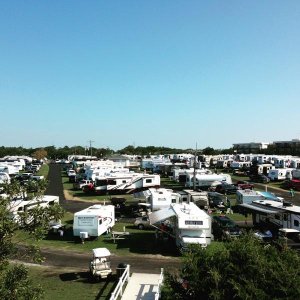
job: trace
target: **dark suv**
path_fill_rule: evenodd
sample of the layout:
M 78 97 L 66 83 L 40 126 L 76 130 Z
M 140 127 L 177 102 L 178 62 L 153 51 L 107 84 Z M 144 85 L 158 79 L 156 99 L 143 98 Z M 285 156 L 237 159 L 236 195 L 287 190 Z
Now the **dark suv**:
M 215 192 L 217 192 L 223 194 L 235 194 L 237 190 L 237 187 L 235 185 L 224 183 L 220 184 L 215 187 Z
M 222 216 L 213 216 L 212 221 L 212 227 L 213 233 L 216 238 L 223 239 L 227 239 L 235 237 L 239 237 L 241 235 L 241 231 L 238 225 L 232 220 L 226 216 L 220 215 Z

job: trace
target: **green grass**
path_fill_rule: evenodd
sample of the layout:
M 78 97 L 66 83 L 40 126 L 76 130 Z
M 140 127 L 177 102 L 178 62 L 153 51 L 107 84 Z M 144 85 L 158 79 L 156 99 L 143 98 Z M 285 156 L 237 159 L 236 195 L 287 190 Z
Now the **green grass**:
M 105 234 L 98 237 L 98 238 L 86 240 L 84 244 L 82 244 L 80 238 L 73 236 L 73 213 L 67 213 L 61 223 L 66 224 L 64 236 L 60 237 L 58 233 L 51 232 L 42 240 L 37 244 L 42 248 L 60 249 L 68 251 L 72 251 L 90 253 L 93 248 L 102 247 L 108 248 L 113 253 L 117 255 L 159 254 L 167 256 L 175 256 L 179 255 L 174 243 L 166 241 L 167 242 L 158 243 L 155 238 L 155 230 L 139 230 L 132 223 L 117 222 L 113 228 L 113 231 L 123 231 L 125 226 L 125 231 L 131 233 L 123 239 L 119 240 L 113 241 L 111 234 Z M 31 244 L 32 242 L 27 234 L 21 231 L 20 231 L 16 237 L 15 241 L 24 244 Z
M 88 272 L 76 272 L 72 271 L 55 269 L 44 267 L 29 267 L 29 274 L 35 283 L 41 285 L 45 293 L 45 300 L 70 300 L 68 299 L 76 300 L 109 299 L 115 287 L 117 280 L 116 276 L 113 276 L 109 279 L 98 282 L 93 282 L 90 280 Z
M 49 171 L 49 165 L 47 164 L 43 164 L 40 169 L 37 173 L 37 175 L 42 176 L 44 176 L 45 179 L 47 179 Z

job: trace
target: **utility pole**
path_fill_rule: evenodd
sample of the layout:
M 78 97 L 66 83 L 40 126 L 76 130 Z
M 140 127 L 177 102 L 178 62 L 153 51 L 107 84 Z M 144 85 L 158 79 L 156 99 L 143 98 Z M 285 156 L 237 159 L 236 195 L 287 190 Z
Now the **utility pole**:
M 92 156 L 92 143 L 93 143 L 95 142 L 91 140 L 87 141 L 89 142 L 90 148 L 90 156 Z
M 196 149 L 194 155 L 194 161 L 193 165 L 194 169 L 193 176 L 193 190 L 196 191 L 196 162 L 197 146 L 197 142 L 196 144 Z

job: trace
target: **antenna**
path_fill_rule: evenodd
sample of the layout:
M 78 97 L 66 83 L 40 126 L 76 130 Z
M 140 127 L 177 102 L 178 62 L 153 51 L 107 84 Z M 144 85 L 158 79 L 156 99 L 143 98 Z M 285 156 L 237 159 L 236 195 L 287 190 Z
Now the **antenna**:
M 92 143 L 93 143 L 95 142 L 91 140 L 87 141 L 89 142 L 90 148 L 90 156 L 92 156 Z

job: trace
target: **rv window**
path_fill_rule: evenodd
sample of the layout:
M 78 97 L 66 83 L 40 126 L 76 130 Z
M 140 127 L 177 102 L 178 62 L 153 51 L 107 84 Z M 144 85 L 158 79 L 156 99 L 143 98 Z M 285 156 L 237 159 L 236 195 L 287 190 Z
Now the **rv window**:
M 294 226 L 299 227 L 299 221 L 298 220 L 294 220 Z
M 123 180 L 122 183 L 126 183 L 126 180 Z
M 18 210 L 19 211 L 23 211 L 23 207 L 19 207 Z
M 102 219 L 99 219 L 99 225 L 103 224 L 102 223 Z
M 107 180 L 100 180 L 96 179 L 96 186 L 102 186 L 107 185 Z
M 108 180 L 107 183 L 109 185 L 116 185 L 116 183 L 117 185 L 116 180 Z
M 152 179 L 146 179 L 146 183 L 152 183 Z
M 176 203 L 176 199 L 172 199 L 172 203 Z

